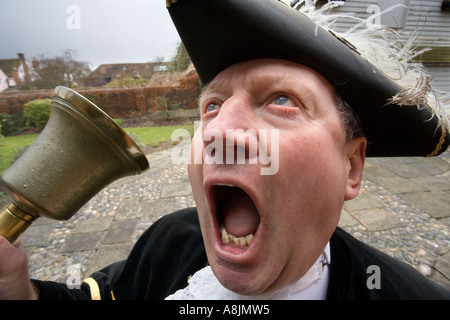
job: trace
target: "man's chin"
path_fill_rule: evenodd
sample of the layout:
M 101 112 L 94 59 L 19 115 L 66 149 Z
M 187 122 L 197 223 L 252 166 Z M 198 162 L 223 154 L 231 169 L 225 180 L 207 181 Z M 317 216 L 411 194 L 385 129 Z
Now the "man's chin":
M 216 277 L 221 284 L 227 289 L 235 293 L 242 295 L 258 295 L 266 293 L 268 287 L 270 287 L 270 283 L 264 283 L 268 280 L 268 276 L 265 276 L 263 281 L 259 281 L 258 272 L 256 271 L 253 272 L 249 270 L 239 271 L 235 269 L 231 269 L 225 266 L 218 264 L 220 265 L 210 265 Z

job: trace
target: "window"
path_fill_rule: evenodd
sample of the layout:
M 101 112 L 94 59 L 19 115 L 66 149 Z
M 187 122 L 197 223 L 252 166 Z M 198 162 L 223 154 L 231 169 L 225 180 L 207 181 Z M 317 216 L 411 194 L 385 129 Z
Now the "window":
M 378 0 L 378 5 L 380 9 L 380 13 L 395 6 L 397 6 L 381 15 L 380 20 L 381 25 L 393 28 L 398 28 L 400 29 L 405 27 L 409 8 L 410 0 Z

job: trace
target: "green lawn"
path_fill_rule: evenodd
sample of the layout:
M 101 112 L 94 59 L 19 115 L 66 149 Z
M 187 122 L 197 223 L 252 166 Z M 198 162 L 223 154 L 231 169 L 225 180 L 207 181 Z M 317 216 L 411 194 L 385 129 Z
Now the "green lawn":
M 32 144 L 36 138 L 37 138 L 38 134 L 30 134 L 26 135 L 5 137 L 0 140 L 0 174 L 4 171 L 10 166 L 14 159 L 15 155 L 21 152 L 28 146 Z
M 193 135 L 193 125 L 187 125 L 183 126 L 150 127 L 141 127 L 123 128 L 140 146 L 158 146 L 161 142 L 170 141 L 174 130 L 180 128 L 188 130 Z M 20 153 L 28 146 L 32 144 L 38 135 L 36 134 L 31 134 L 29 135 L 25 135 L 6 137 L 0 140 L 0 173 L 3 173 L 12 163 L 16 154 Z
M 170 141 L 172 134 L 175 129 L 185 129 L 189 131 L 192 137 L 193 133 L 193 125 L 186 125 L 182 126 L 150 127 L 137 127 L 123 128 L 138 144 L 142 144 L 145 146 L 150 146 L 154 147 L 165 141 Z

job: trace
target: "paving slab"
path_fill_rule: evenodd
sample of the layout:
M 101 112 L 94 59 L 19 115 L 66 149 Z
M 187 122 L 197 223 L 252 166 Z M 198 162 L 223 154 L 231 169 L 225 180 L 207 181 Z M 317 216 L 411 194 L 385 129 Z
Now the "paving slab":
M 77 225 L 72 232 L 72 234 L 81 233 L 85 233 L 98 232 L 105 231 L 109 230 L 111 224 L 114 218 L 112 217 L 103 217 L 101 218 L 93 218 L 85 220 L 80 221 Z
M 116 210 L 117 214 L 115 217 L 116 220 L 121 220 L 137 218 L 141 217 L 143 213 L 142 212 L 142 203 L 143 201 L 139 199 L 126 199 L 119 204 L 118 205 Z
M 172 152 L 162 152 L 156 156 L 148 158 L 149 160 L 150 168 L 163 169 L 169 168 L 169 167 L 173 166 L 172 156 Z
M 358 220 L 355 219 L 349 212 L 344 209 L 343 209 L 341 213 L 340 219 L 338 223 L 338 226 L 342 228 L 347 226 L 351 226 L 359 224 Z
M 165 198 L 181 196 L 187 196 L 192 194 L 190 183 L 187 181 L 184 182 L 172 183 L 164 185 L 161 193 L 161 198 Z
M 397 175 L 404 178 L 411 178 L 428 176 L 430 174 L 426 169 L 426 165 L 422 163 L 409 163 L 407 164 L 403 163 L 399 163 L 396 161 L 392 161 L 392 164 L 388 167 L 390 168 L 388 169 Z
M 67 238 L 64 244 L 59 251 L 60 253 L 65 252 L 69 252 L 89 250 L 94 250 L 98 249 L 101 241 L 105 234 L 105 232 L 96 232 L 94 233 L 82 233 L 71 235 Z
M 22 235 L 22 242 L 24 246 L 33 246 L 38 245 L 42 243 L 45 237 L 47 237 L 50 232 L 54 229 L 55 225 L 54 223 L 49 223 L 51 224 L 38 224 L 30 226 L 26 232 Z
M 142 203 L 143 209 L 147 214 L 152 215 L 162 215 L 167 214 L 173 212 L 173 209 L 175 205 L 174 200 L 171 196 L 170 198 L 163 198 L 154 200 L 144 201 Z
M 119 244 L 109 245 L 104 245 L 99 248 L 95 259 L 86 273 L 88 275 L 92 274 L 93 272 L 101 270 L 103 268 L 120 261 L 125 260 L 128 256 L 132 248 L 133 243 L 123 243 Z
M 354 199 L 353 199 L 344 203 L 344 208 L 348 211 L 356 211 L 366 209 L 376 208 L 380 208 L 384 206 L 384 204 L 375 197 L 370 195 L 361 194 Z
M 423 166 L 421 166 L 422 170 L 426 171 L 428 174 L 433 175 L 440 175 L 445 173 L 449 171 L 450 169 L 450 163 L 446 158 L 441 155 L 442 156 L 430 158 L 415 158 L 423 164 Z M 445 153 L 449 153 L 448 151 Z
M 399 194 L 399 197 L 405 201 L 413 204 L 424 211 L 428 214 L 436 218 L 442 218 L 450 216 L 450 192 L 440 191 L 431 191 L 429 192 L 414 192 Z
M 420 185 L 412 181 L 393 174 L 389 176 L 378 176 L 374 175 L 368 179 L 372 181 L 394 194 L 413 192 L 419 192 L 427 190 Z
M 365 226 L 368 230 L 373 231 L 390 229 L 400 227 L 406 225 L 401 220 L 392 214 L 381 208 L 375 208 L 373 209 L 369 209 L 351 212 L 351 215 L 357 219 L 361 224 Z
M 425 176 L 427 177 L 422 177 L 412 178 L 409 180 L 418 185 L 419 185 L 427 191 L 449 191 L 450 189 L 450 179 L 446 177 L 436 176 Z
M 365 166 L 363 172 L 363 178 L 370 179 L 374 177 L 391 177 L 393 174 L 393 172 L 386 168 L 378 165 L 367 165 L 372 163 L 372 161 L 368 160 L 369 162 L 365 164 Z
M 137 219 L 127 219 L 129 220 L 114 221 L 108 231 L 104 238 L 102 243 L 107 244 L 111 244 L 131 241 L 135 230 L 137 225 Z

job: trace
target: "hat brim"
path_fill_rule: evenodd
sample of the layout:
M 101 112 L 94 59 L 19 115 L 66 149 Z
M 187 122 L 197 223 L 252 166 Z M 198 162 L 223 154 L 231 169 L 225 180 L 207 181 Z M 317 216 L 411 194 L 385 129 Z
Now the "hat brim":
M 450 143 L 450 135 L 428 105 L 414 106 L 402 106 L 386 103 L 403 89 L 368 62 L 350 45 L 332 33 L 320 27 L 306 16 L 276 0 L 179 0 L 170 6 L 169 12 L 202 82 L 206 84 L 212 81 L 216 75 L 231 65 L 245 61 L 263 58 L 273 58 L 289 60 L 311 68 L 324 76 L 351 107 L 360 119 L 368 141 L 367 156 L 421 156 L 436 155 L 444 151 Z

